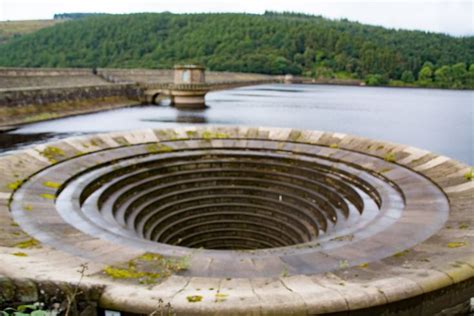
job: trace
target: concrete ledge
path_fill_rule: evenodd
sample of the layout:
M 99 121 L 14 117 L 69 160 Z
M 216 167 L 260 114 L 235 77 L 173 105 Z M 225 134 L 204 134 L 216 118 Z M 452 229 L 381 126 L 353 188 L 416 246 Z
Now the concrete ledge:
M 227 126 L 148 130 L 77 137 L 51 143 L 0 158 L 0 227 L 2 235 L 0 242 L 1 273 L 14 281 L 32 277 L 35 281 L 74 282 L 78 265 L 83 262 L 89 262 L 90 271 L 83 281 L 84 286 L 105 287 L 99 302 L 101 307 L 138 313 L 148 313 L 156 310 L 160 298 L 179 314 L 192 315 L 336 314 L 433 315 L 456 305 L 463 306 L 474 294 L 474 219 L 472 215 L 474 188 L 464 176 L 468 166 L 454 160 L 410 147 L 341 134 L 291 129 L 236 127 Z M 334 239 L 318 235 L 310 248 L 295 245 L 281 248 L 240 251 L 189 248 L 155 243 L 126 227 L 121 228 L 114 212 L 108 212 L 107 200 L 116 198 L 127 199 L 126 191 L 135 194 L 141 192 L 140 167 L 151 172 L 167 163 L 180 163 L 205 149 L 214 167 L 226 152 L 245 148 L 253 158 L 261 150 L 269 160 L 270 153 L 293 162 L 292 168 L 308 163 L 322 170 L 333 170 L 328 175 L 350 179 L 370 193 L 363 198 L 367 207 L 372 199 L 375 217 L 351 233 L 370 213 L 369 209 L 340 218 L 342 224 L 326 222 L 335 231 Z M 68 190 L 82 194 L 85 202 L 91 196 L 103 197 L 103 203 L 90 203 L 91 209 L 79 203 L 69 213 L 82 219 L 73 221 L 60 212 L 59 199 Z M 159 254 L 167 261 L 189 256 L 189 268 L 159 277 L 151 273 L 163 270 L 149 266 L 158 259 L 149 253 Z M 125 185 L 112 186 L 121 179 Z

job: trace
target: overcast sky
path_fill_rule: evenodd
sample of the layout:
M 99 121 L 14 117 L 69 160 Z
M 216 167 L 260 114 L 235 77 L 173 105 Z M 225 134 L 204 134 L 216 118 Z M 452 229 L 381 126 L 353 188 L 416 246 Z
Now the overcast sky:
M 71 12 L 96 12 L 119 13 L 146 12 L 158 12 L 169 11 L 177 13 L 210 12 L 237 12 L 262 13 L 266 10 L 281 11 L 289 11 L 320 15 L 331 18 L 343 18 L 364 23 L 395 28 L 414 29 L 446 33 L 454 35 L 474 35 L 474 0 L 374 0 L 370 1 L 358 0 L 207 0 L 63 0 L 0 0 L 0 20 L 49 19 L 56 13 Z

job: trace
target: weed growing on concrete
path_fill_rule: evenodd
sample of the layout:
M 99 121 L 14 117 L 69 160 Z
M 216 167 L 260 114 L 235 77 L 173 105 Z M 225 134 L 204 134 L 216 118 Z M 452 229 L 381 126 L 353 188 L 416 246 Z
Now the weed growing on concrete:
M 176 313 L 170 303 L 164 304 L 164 301 L 160 298 L 158 301 L 158 305 L 156 310 L 149 314 L 149 316 L 172 316 L 176 315 Z
M 80 269 L 76 271 L 80 274 L 80 277 L 72 292 L 66 294 L 67 306 L 66 304 L 65 316 L 69 316 L 73 311 L 75 308 L 76 299 L 78 295 L 83 294 L 80 290 L 80 286 L 83 279 L 87 270 L 88 270 L 88 266 L 87 263 L 85 263 L 80 265 Z

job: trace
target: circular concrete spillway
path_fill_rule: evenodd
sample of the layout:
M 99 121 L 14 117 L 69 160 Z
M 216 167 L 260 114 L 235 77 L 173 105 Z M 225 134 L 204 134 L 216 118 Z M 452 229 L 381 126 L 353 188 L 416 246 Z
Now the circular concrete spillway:
M 2 238 L 3 258 L 8 267 L 0 272 L 12 278 L 27 277 L 67 281 L 75 280 L 74 270 L 80 262 L 88 262 L 93 272 L 83 281 L 91 285 L 106 285 L 101 306 L 132 312 L 150 312 L 158 297 L 171 304 L 178 313 L 213 314 L 281 313 L 331 313 L 357 310 L 368 313 L 378 311 L 426 314 L 466 300 L 473 291 L 472 212 L 473 182 L 464 176 L 471 169 L 456 161 L 408 146 L 370 140 L 343 134 L 288 129 L 233 127 L 188 128 L 138 131 L 72 138 L 48 144 L 0 158 L 6 191 L 2 194 L 4 227 L 15 221 L 20 237 L 35 241 L 26 258 L 11 255 L 18 246 L 19 235 Z M 186 259 L 186 267 L 166 276 L 146 261 L 156 255 L 161 258 Z M 130 275 L 118 277 L 109 271 L 128 271 Z M 140 298 L 130 300 L 130 293 L 140 293 Z M 198 303 L 189 297 L 199 297 Z

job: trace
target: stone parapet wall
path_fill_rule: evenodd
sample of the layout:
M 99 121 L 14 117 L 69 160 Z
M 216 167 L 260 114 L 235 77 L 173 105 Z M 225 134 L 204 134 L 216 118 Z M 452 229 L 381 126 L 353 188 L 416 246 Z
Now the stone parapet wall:
M 0 91 L 0 106 L 13 107 L 11 106 L 39 105 L 63 102 L 69 102 L 69 103 L 81 100 L 99 99 L 109 97 L 122 97 L 133 100 L 138 100 L 141 91 L 134 85 L 130 84 L 116 85 L 91 86 L 79 87 L 67 87 L 45 88 L 13 89 L 4 91 Z
M 90 74 L 86 75 L 65 75 L 43 76 L 4 76 L 0 75 L 0 92 L 6 90 L 22 88 L 40 88 L 63 87 L 72 87 L 108 85 L 109 83 L 106 79 Z
M 110 83 L 106 79 L 94 74 L 92 69 L 62 69 L 40 68 L 0 68 L 0 91 L 18 88 L 40 88 L 63 87 L 94 86 L 92 85 L 105 85 Z
M 0 76 L 53 76 L 76 75 L 92 75 L 92 69 L 88 68 L 6 68 L 0 67 Z
M 174 70 L 166 69 L 98 69 L 97 72 L 100 76 L 108 78 L 114 78 L 116 83 L 118 80 L 125 81 L 138 82 L 143 84 L 172 83 L 174 80 Z M 210 71 L 206 71 L 206 82 L 210 83 L 234 81 L 247 81 L 270 80 L 276 77 L 273 76 L 247 73 L 219 72 Z

